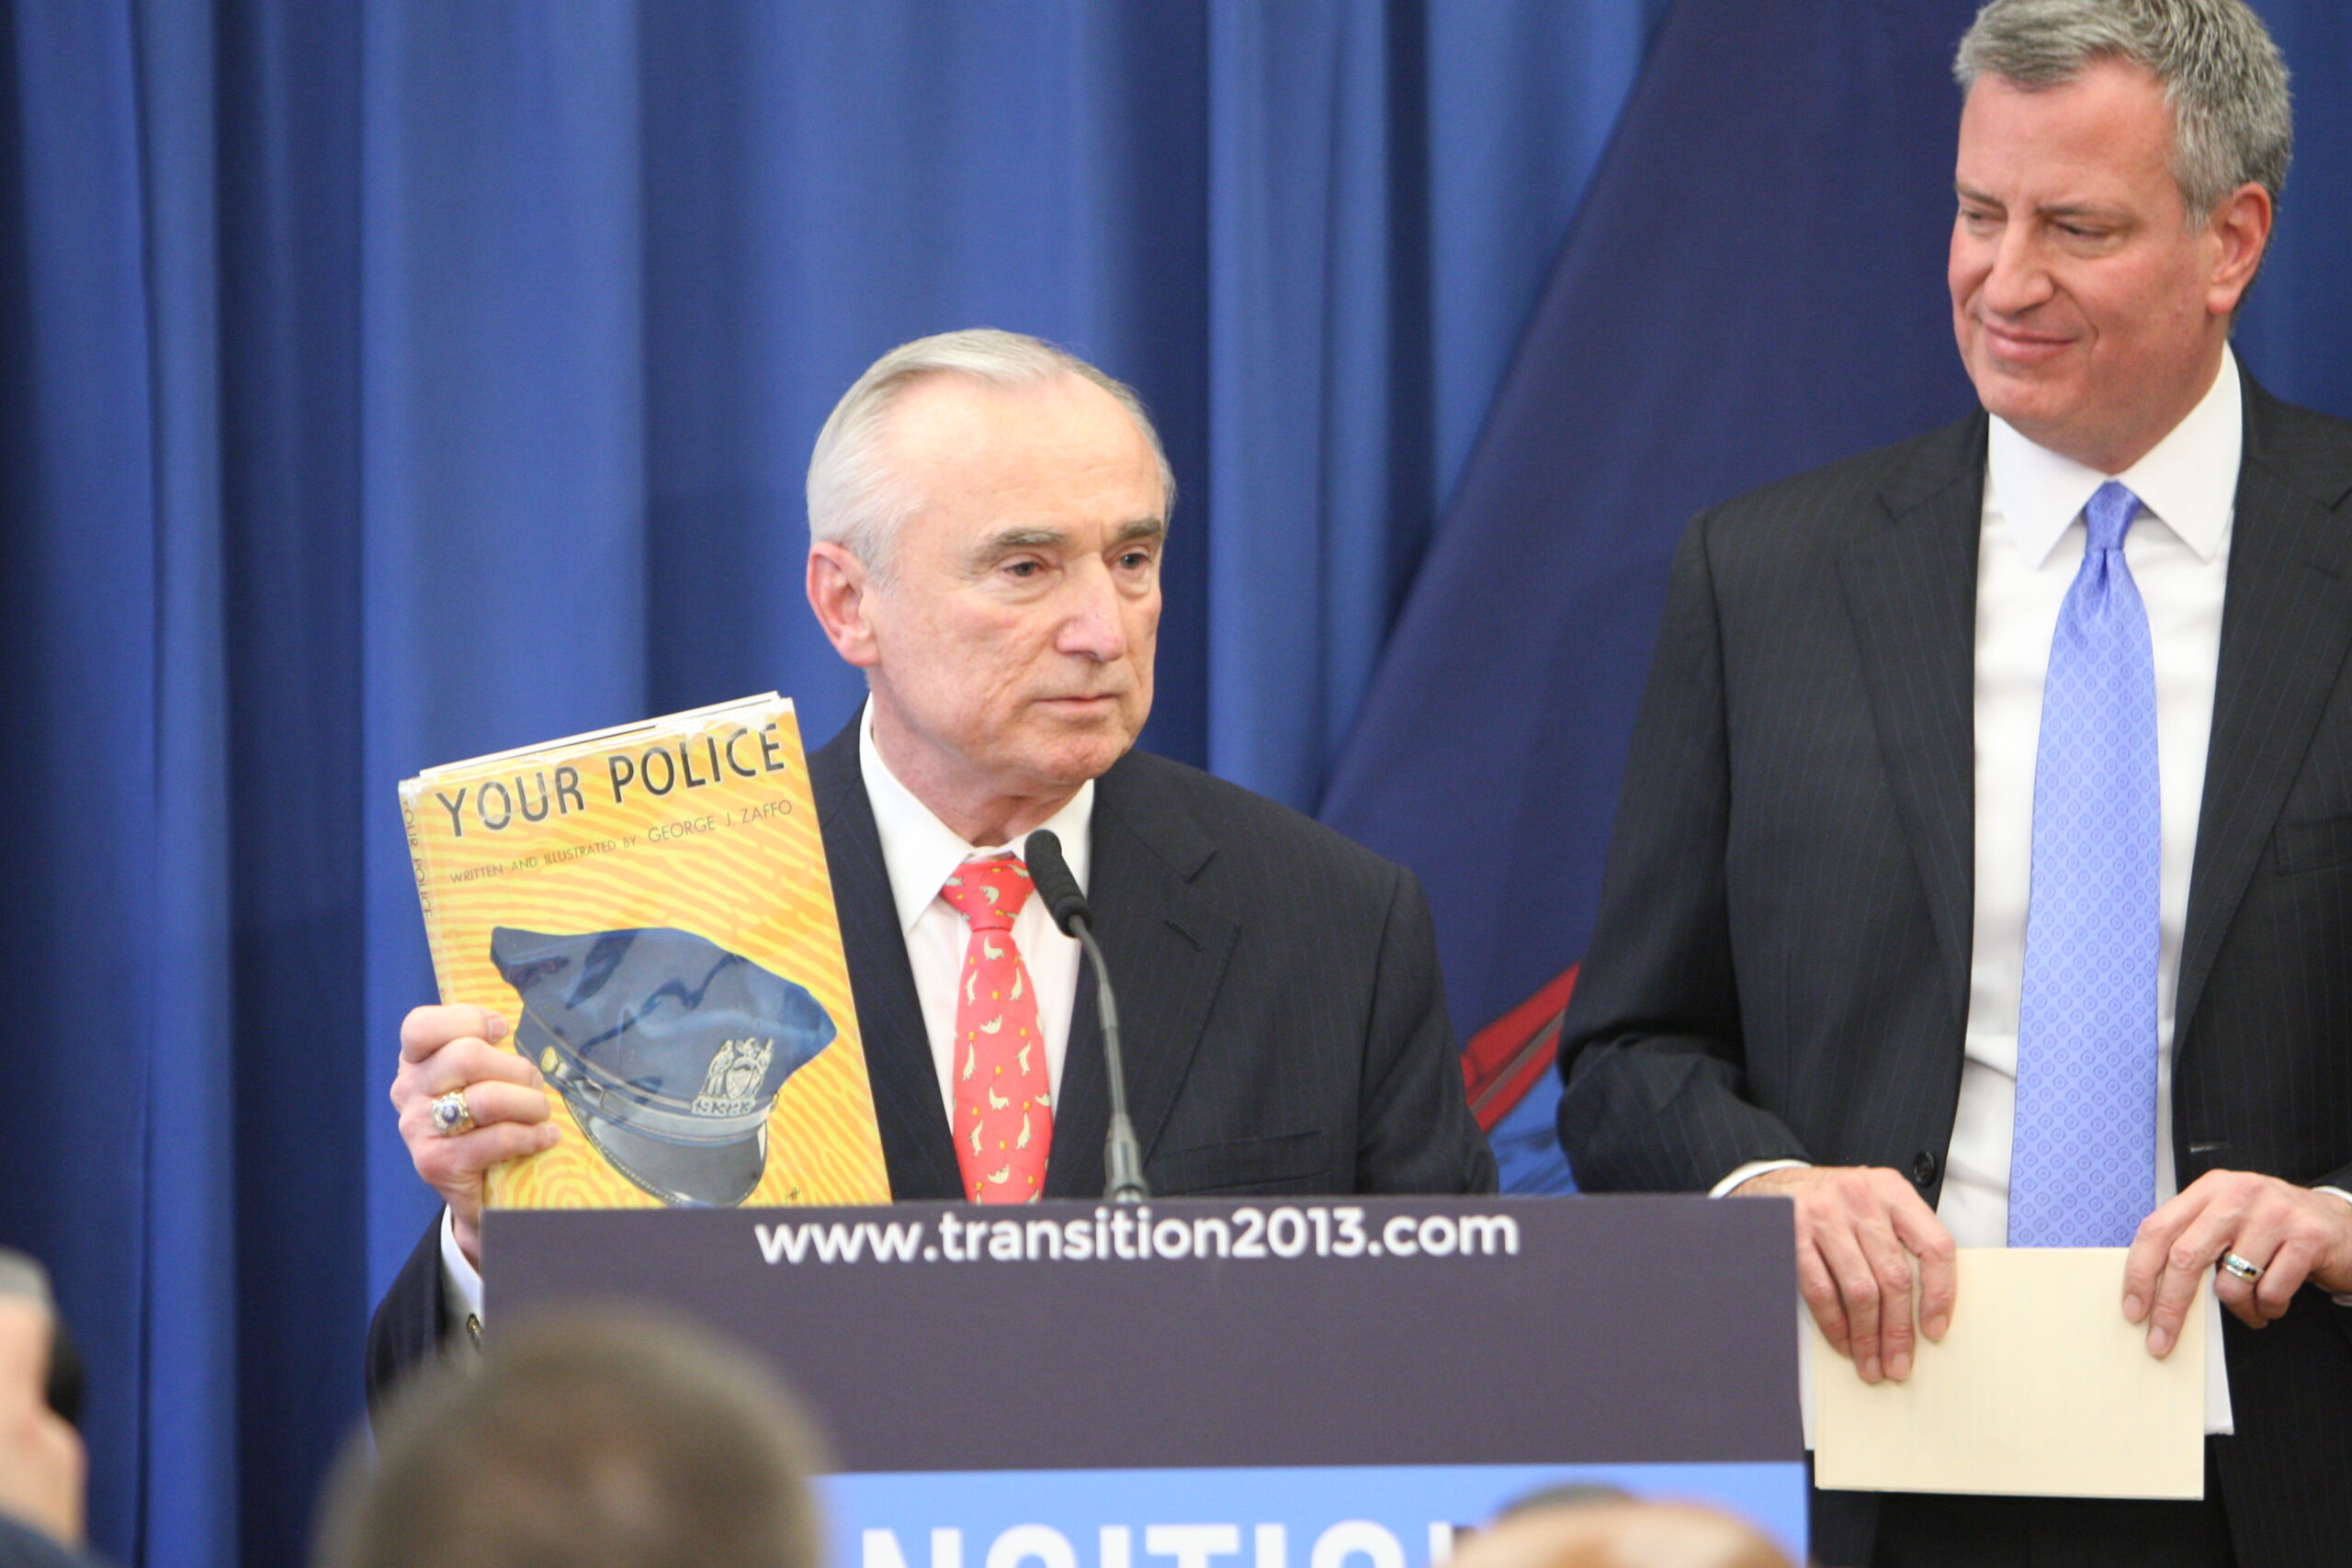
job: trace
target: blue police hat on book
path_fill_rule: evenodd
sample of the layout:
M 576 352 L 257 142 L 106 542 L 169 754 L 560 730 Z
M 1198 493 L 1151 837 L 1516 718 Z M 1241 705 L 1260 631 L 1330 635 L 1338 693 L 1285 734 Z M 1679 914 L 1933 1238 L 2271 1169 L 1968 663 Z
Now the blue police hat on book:
M 515 1044 L 559 1088 L 576 1120 L 600 1152 L 636 1184 L 672 1205 L 737 1205 L 752 1191 L 764 1169 L 767 1118 L 780 1086 L 834 1039 L 837 1026 L 807 989 L 695 933 L 665 927 L 554 936 L 500 926 L 492 932 L 492 962 L 525 1000 Z

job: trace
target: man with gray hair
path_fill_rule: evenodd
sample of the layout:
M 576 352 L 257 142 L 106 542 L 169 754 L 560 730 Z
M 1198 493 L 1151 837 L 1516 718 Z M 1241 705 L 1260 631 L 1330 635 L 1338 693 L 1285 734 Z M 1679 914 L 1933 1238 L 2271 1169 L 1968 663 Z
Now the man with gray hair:
M 1993 0 L 1965 36 L 1949 280 L 1955 338 L 1984 411 L 1949 429 L 1755 492 L 1695 518 L 1677 558 L 1656 666 L 1636 731 L 1596 932 L 1563 1037 L 1562 1135 L 1583 1185 L 1792 1198 L 1800 1285 L 1814 1319 L 1865 1380 L 1901 1379 L 1955 1314 L 1955 1247 L 2128 1247 L 2115 1310 L 2169 1354 L 2204 1282 L 2229 1314 L 2208 1406 L 2210 1481 L 2201 1504 L 1817 1494 L 1815 1549 L 1826 1562 L 2340 1563 L 2352 1554 L 2352 427 L 2269 398 L 2231 354 L 2229 328 L 2264 255 L 2291 146 L 2284 64 L 2259 21 L 2239 0 Z
M 1033 830 L 1052 829 L 1093 909 L 1095 933 L 1117 982 L 1133 1119 L 1155 1193 L 1453 1192 L 1492 1190 L 1496 1167 L 1464 1097 L 1425 901 L 1411 874 L 1290 810 L 1186 767 L 1131 750 L 1149 712 L 1172 478 L 1136 395 L 1091 366 L 1031 337 L 974 330 L 911 342 L 882 357 L 845 394 L 819 437 L 808 478 L 808 601 L 839 654 L 866 673 L 870 696 L 861 715 L 809 762 L 894 1198 L 993 1202 L 1102 1195 L 1109 1100 L 1098 1017 L 1077 948 L 1031 894 L 1022 856 Z M 475 1314 L 481 1172 L 556 1135 L 532 1064 L 497 1046 L 506 1023 L 474 1007 L 438 1007 L 408 1016 L 393 1095 L 416 1168 L 447 1204 L 379 1311 L 370 1337 L 370 1387 L 379 1388 Z M 464 1092 L 474 1128 L 444 1137 L 426 1114 L 434 1097 Z

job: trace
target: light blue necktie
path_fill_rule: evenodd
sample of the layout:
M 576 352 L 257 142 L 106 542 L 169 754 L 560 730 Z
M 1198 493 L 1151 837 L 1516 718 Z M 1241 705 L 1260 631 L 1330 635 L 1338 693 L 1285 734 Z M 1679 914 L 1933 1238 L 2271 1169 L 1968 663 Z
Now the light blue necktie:
M 2160 807 L 2153 658 L 2147 615 L 2122 553 L 2123 538 L 2141 503 L 2121 483 L 2107 481 L 2086 504 L 2086 551 L 2060 612 L 2048 665 L 2035 776 L 2030 886 L 2021 997 L 2007 1239 L 2015 1247 L 2125 1247 L 2154 1205 L 2157 975 L 2160 937 Z

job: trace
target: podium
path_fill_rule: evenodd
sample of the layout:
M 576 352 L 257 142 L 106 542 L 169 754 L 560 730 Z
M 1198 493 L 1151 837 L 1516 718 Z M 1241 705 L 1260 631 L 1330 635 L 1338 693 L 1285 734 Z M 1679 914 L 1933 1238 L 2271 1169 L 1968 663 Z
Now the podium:
M 1271 1199 L 843 1209 L 491 1212 L 483 1239 L 489 1330 L 532 1307 L 581 1299 L 647 1301 L 690 1314 L 770 1359 L 823 1421 L 838 1472 L 823 1483 L 837 1568 L 1431 1568 L 1447 1561 L 1457 1529 L 1480 1525 L 1513 1498 L 1571 1480 L 1723 1505 L 1747 1516 L 1804 1560 L 1804 1493 L 1788 1209 L 1781 1203 L 1630 1196 L 1589 1198 Z

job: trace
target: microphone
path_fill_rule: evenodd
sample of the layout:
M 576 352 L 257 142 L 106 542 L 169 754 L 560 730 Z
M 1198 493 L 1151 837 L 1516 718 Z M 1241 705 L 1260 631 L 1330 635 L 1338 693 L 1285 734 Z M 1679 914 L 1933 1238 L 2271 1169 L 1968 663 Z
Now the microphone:
M 1094 969 L 1112 1111 L 1105 1144 L 1106 1197 L 1115 1202 L 1138 1202 L 1150 1196 L 1143 1177 L 1139 1145 L 1129 1116 L 1115 1000 L 1102 954 L 1091 931 L 1091 909 L 1064 858 L 1057 836 L 1047 829 L 1030 833 L 1023 853 L 1036 893 L 1061 931 L 1078 940 Z
M 1024 855 L 1037 897 L 1043 899 L 1057 926 L 1066 934 L 1076 936 L 1072 923 L 1091 927 L 1091 908 L 1083 892 L 1080 889 L 1061 851 L 1057 833 L 1042 829 L 1034 831 L 1027 840 Z

